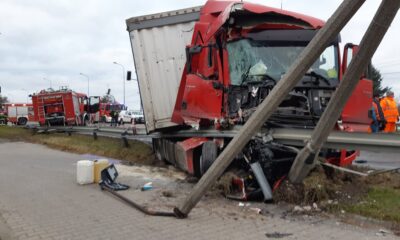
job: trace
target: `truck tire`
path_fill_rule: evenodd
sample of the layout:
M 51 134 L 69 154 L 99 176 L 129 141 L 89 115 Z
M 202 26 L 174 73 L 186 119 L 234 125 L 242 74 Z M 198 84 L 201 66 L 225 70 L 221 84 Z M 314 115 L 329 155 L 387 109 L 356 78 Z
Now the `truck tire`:
M 216 159 L 218 154 L 218 149 L 216 144 L 212 141 L 206 141 L 202 146 L 202 152 L 200 158 L 200 165 L 199 163 L 200 170 L 199 168 L 201 176 L 205 174 L 205 173 L 212 164 Z
M 166 162 L 165 156 L 163 154 L 161 150 L 162 140 L 163 139 L 152 139 L 153 150 L 154 152 L 156 157 L 159 161 Z
M 0 125 L 5 125 L 6 123 L 5 119 L 0 119 Z
M 23 125 L 23 126 L 27 124 L 28 120 L 27 118 L 23 117 L 22 117 L 18 119 L 18 125 Z

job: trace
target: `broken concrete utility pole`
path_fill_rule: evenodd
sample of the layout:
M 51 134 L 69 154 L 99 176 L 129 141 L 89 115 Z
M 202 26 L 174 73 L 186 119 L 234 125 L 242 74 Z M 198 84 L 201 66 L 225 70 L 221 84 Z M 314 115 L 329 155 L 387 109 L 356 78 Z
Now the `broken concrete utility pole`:
M 400 4 L 400 0 L 383 0 L 380 6 L 360 44 L 359 51 L 354 57 L 344 76 L 344 77 L 332 98 L 313 132 L 312 136 L 303 149 L 299 152 L 291 169 L 289 175 L 290 181 L 294 183 L 300 183 L 308 174 L 314 166 L 314 160 L 317 153 L 327 139 L 331 131 L 334 127 L 346 103 L 357 85 L 361 75 L 368 65 L 371 59 L 386 33 L 390 25 L 394 19 L 399 8 Z
M 342 29 L 363 4 L 366 0 L 344 0 L 343 2 L 327 22 L 323 28 L 319 30 L 317 34 L 300 55 L 284 76 L 273 89 L 266 99 L 262 102 L 250 118 L 215 161 L 191 192 L 182 204 L 175 208 L 174 211 L 177 217 L 185 218 L 191 210 L 200 200 L 205 193 L 214 183 L 232 161 L 242 150 L 248 142 L 256 133 L 277 108 L 287 95 L 295 86 L 309 69 L 315 61 L 321 54 L 325 48 L 339 33 Z

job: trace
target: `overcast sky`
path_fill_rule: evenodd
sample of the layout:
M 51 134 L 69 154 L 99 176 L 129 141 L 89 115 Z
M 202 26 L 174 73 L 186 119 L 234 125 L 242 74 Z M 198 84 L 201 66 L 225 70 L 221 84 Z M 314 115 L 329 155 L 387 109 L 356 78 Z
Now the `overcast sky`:
M 79 73 L 89 75 L 90 89 L 90 95 L 103 95 L 109 87 L 118 101 L 122 102 L 123 76 L 122 66 L 114 65 L 114 61 L 122 64 L 126 70 L 134 70 L 133 61 L 128 34 L 126 30 L 125 20 L 130 17 L 195 6 L 203 5 L 205 0 L 153 0 L 149 1 L 137 0 L 124 1 L 120 0 L 56 0 L 0 0 L 0 85 L 2 89 L 2 94 L 9 97 L 12 102 L 27 102 L 27 95 L 50 86 L 57 89 L 61 86 L 67 86 L 77 91 L 87 93 L 87 79 Z M 385 79 L 384 85 L 390 86 L 395 90 L 397 97 L 400 93 L 400 47 L 398 43 L 400 36 L 400 20 L 398 16 L 389 31 L 374 57 L 373 62 L 383 74 Z M 350 42 L 358 43 L 361 38 L 381 1 L 373 0 L 368 0 L 357 14 L 342 32 L 342 43 Z M 319 0 L 282 0 L 283 8 L 313 16 L 325 20 L 334 12 L 342 1 L 338 0 L 323 1 Z M 138 108 L 139 104 L 137 82 L 126 82 L 126 95 L 127 105 L 133 109 Z M 281 0 L 251 0 L 255 2 L 280 8 Z

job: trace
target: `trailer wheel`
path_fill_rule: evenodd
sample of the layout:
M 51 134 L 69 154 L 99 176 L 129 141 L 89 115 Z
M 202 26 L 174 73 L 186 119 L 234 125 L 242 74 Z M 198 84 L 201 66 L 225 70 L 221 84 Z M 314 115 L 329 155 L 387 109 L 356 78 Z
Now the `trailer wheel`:
M 18 125 L 26 125 L 28 121 L 27 118 L 23 117 L 22 117 L 18 119 Z
M 218 152 L 217 145 L 212 141 L 206 141 L 202 146 L 202 152 L 200 158 L 200 165 L 199 163 L 200 169 L 200 174 L 202 175 L 206 174 L 205 173 L 215 160 L 216 160 Z

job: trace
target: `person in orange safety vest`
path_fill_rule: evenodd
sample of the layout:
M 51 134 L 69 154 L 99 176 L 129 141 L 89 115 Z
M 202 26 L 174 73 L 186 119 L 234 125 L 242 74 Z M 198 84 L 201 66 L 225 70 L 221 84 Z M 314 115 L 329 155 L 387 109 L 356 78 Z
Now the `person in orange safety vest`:
M 394 94 L 392 91 L 388 91 L 385 98 L 383 98 L 380 102 L 385 118 L 386 122 L 386 126 L 384 130 L 384 132 L 388 133 L 392 132 L 396 132 L 396 123 L 399 119 L 399 114 L 398 110 L 397 105 L 394 99 Z

